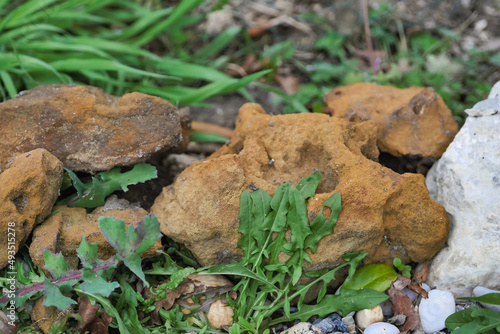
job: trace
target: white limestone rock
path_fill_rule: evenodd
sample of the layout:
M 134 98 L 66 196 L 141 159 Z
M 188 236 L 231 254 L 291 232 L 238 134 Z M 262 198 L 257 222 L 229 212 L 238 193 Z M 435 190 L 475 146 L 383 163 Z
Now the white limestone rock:
M 478 285 L 494 289 L 500 289 L 500 242 L 500 171 L 500 98 L 492 92 L 490 98 L 475 105 L 472 109 L 466 110 L 469 114 L 464 125 L 441 158 L 428 172 L 426 182 L 431 198 L 444 206 L 450 217 L 450 231 L 447 244 L 434 258 L 430 263 L 427 283 L 440 289 L 450 291 L 457 297 L 470 296 L 474 287 Z
M 452 293 L 435 289 L 430 291 L 427 299 L 423 298 L 422 299 L 419 306 L 419 312 L 421 324 L 423 329 L 426 334 L 433 333 L 442 329 L 445 328 L 445 321 L 447 317 L 455 312 L 455 301 Z

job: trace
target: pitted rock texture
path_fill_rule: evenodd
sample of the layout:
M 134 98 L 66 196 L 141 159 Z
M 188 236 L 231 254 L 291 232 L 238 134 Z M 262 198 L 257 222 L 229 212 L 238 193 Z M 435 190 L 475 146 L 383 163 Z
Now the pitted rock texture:
M 489 98 L 476 104 L 473 108 L 466 111 L 469 115 L 456 137 L 442 157 L 430 170 L 426 181 L 431 197 L 445 207 L 450 217 L 450 235 L 446 245 L 430 263 L 427 283 L 440 289 L 450 291 L 457 297 L 471 296 L 474 289 L 477 285 L 492 289 L 500 289 L 500 155 L 500 98 L 492 97 L 491 93 Z
M 430 199 L 423 176 L 415 174 L 398 174 L 376 162 L 378 153 L 375 143 L 376 129 L 373 124 L 366 122 L 358 124 L 320 114 L 301 114 L 270 116 L 257 104 L 245 104 L 240 110 L 235 132 L 230 144 L 222 148 L 203 162 L 194 162 L 178 176 L 173 185 L 166 187 L 150 209 L 159 219 L 163 233 L 188 247 L 194 254 L 202 265 L 231 262 L 240 258 L 242 251 L 236 246 L 241 234 L 237 233 L 238 225 L 239 199 L 242 191 L 249 188 L 250 182 L 271 194 L 284 182 L 290 181 L 294 186 L 303 178 L 317 169 L 321 171 L 323 179 L 318 188 L 316 197 L 308 200 L 308 209 L 311 218 L 318 213 L 323 202 L 334 192 L 341 192 L 343 209 L 335 228 L 335 232 L 320 241 L 316 254 L 311 254 L 312 265 L 305 263 L 308 270 L 337 266 L 341 261 L 341 256 L 347 252 L 366 250 L 369 254 L 365 261 L 390 263 L 394 257 L 399 257 L 405 262 L 411 261 L 422 262 L 428 260 L 441 248 L 448 234 L 448 217 L 442 206 Z
M 371 83 L 359 83 L 346 86 L 338 87 L 326 94 L 324 98 L 333 117 L 340 118 L 356 123 L 370 121 L 377 125 L 377 145 L 380 151 L 389 153 L 395 156 L 416 155 L 437 159 L 441 156 L 453 139 L 458 130 L 457 124 L 453 118 L 451 112 L 444 103 L 442 99 L 432 88 L 414 87 L 403 89 L 378 85 Z
M 8 256 L 14 254 L 8 251 L 17 252 L 23 245 L 35 226 L 41 223 L 49 215 L 58 196 L 63 174 L 63 167 L 61 162 L 47 151 L 43 149 L 38 149 L 16 156 L 0 175 L 0 270 L 8 264 Z
M 84 171 L 93 172 L 110 169 L 116 166 L 126 166 L 142 162 L 149 158 L 153 153 L 175 147 L 182 144 L 182 132 L 180 116 L 174 106 L 159 98 L 135 92 L 119 97 L 108 95 L 98 88 L 88 86 L 68 85 L 41 85 L 31 90 L 22 92 L 16 98 L 0 103 L 0 113 L 2 117 L 0 124 L 0 172 L 4 169 L 7 161 L 17 154 L 37 148 L 45 148 L 62 161 L 65 167 L 75 171 Z
M 136 225 L 148 212 L 142 208 L 126 206 L 121 207 L 114 204 L 109 206 L 107 201 L 105 206 L 96 209 L 88 215 L 85 208 L 70 208 L 63 206 L 53 208 L 58 212 L 55 213 L 33 231 L 33 238 L 30 248 L 30 256 L 33 261 L 39 268 L 43 268 L 45 264 L 43 257 L 44 250 L 54 253 L 62 252 L 71 268 L 77 269 L 79 261 L 76 251 L 80 244 L 83 235 L 88 243 L 98 243 L 98 258 L 105 260 L 116 254 L 114 248 L 107 242 L 98 225 L 98 218 L 101 216 L 112 216 L 117 219 L 125 221 L 128 229 L 130 224 Z M 161 249 L 161 243 L 159 239 L 156 244 L 142 255 L 143 257 L 155 255 L 156 250 Z

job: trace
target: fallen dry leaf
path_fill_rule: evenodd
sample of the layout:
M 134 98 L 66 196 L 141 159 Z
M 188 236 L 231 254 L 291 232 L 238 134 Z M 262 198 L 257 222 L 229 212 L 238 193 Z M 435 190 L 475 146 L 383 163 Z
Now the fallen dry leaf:
M 286 94 L 291 95 L 292 95 L 296 92 L 297 92 L 300 87 L 300 83 L 297 77 L 290 75 L 284 76 L 276 74 L 274 77 L 277 83 L 282 87 Z
M 97 312 L 99 309 L 99 305 L 97 304 L 92 305 L 88 297 L 81 297 L 79 301 L 79 313 L 83 319 L 83 323 L 81 326 L 81 333 L 98 334 L 107 334 L 109 330 L 109 326 L 113 318 L 104 311 L 102 312 L 101 318 L 97 317 Z
M 9 324 L 9 319 L 4 312 L 0 311 L 0 333 L 11 334 L 16 334 L 18 329 L 16 324 L 13 326 Z
M 402 314 L 406 316 L 406 322 L 401 326 L 399 326 L 400 333 L 405 334 L 412 330 L 416 328 L 420 321 L 420 318 L 418 314 L 412 307 L 412 300 L 401 291 L 402 290 L 411 283 L 411 279 L 401 276 L 399 276 L 388 291 L 388 294 L 391 300 L 392 304 L 392 310 L 394 311 L 394 315 Z
M 256 39 L 262 36 L 273 24 L 269 20 L 263 19 L 257 19 L 254 26 L 248 28 L 247 31 L 248 34 L 251 38 Z
M 423 264 L 423 265 L 420 271 L 415 275 L 414 280 L 408 286 L 408 288 L 421 296 L 425 298 L 428 298 L 428 294 L 426 290 L 422 288 L 422 283 L 426 281 L 427 280 L 428 272 L 428 261 Z

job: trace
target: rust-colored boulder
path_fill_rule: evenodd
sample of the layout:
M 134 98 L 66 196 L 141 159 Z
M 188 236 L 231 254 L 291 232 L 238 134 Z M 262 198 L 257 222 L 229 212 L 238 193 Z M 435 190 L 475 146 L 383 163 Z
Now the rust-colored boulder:
M 162 232 L 190 249 L 202 265 L 231 262 L 240 258 L 242 251 L 236 246 L 241 235 L 237 232 L 238 226 L 239 198 L 243 190 L 249 188 L 250 183 L 272 194 L 282 182 L 290 181 L 294 186 L 303 178 L 317 169 L 321 171 L 323 179 L 318 188 L 316 198 L 309 199 L 308 208 L 312 218 L 320 209 L 321 203 L 334 192 L 340 192 L 342 197 L 342 210 L 334 232 L 320 241 L 316 254 L 311 255 L 312 265 L 306 264 L 309 270 L 337 266 L 341 261 L 341 255 L 349 252 L 366 250 L 369 254 L 365 262 L 381 262 L 390 263 L 395 256 L 405 261 L 423 262 L 431 258 L 445 242 L 448 232 L 448 217 L 443 207 L 430 199 L 423 175 L 416 174 L 398 174 L 380 165 L 377 161 L 378 151 L 375 144 L 376 130 L 375 125 L 369 122 L 355 123 L 321 114 L 300 114 L 269 116 L 258 104 L 245 104 L 240 110 L 235 132 L 230 144 L 222 148 L 203 162 L 194 162 L 178 176 L 174 184 L 165 188 L 150 210 L 160 219 Z
M 43 297 L 36 300 L 31 313 L 31 319 L 34 324 L 44 333 L 49 333 L 49 330 L 53 323 L 59 320 L 65 316 L 73 312 L 71 306 L 61 312 L 57 307 L 53 306 L 47 307 L 43 305 L 44 298 Z
M 34 263 L 41 269 L 45 264 L 43 254 L 45 250 L 55 253 L 61 252 L 69 264 L 71 268 L 77 269 L 79 261 L 75 250 L 79 247 L 83 234 L 88 243 L 98 243 L 98 257 L 105 260 L 116 254 L 114 248 L 107 242 L 98 225 L 98 218 L 101 216 L 112 216 L 118 219 L 125 221 L 127 228 L 131 224 L 135 224 L 141 220 L 149 212 L 139 207 L 135 207 L 124 205 L 111 198 L 107 202 L 105 206 L 96 209 L 88 215 L 85 208 L 70 208 L 63 206 L 55 207 L 56 212 L 49 218 L 33 231 L 33 239 L 30 248 L 30 255 Z M 156 250 L 161 249 L 161 243 L 159 239 L 156 244 L 143 254 L 143 257 L 155 255 Z
M 4 268 L 9 262 L 9 256 L 13 260 L 13 256 L 23 245 L 35 226 L 41 223 L 51 212 L 54 204 L 59 194 L 63 173 L 62 163 L 47 151 L 43 149 L 37 149 L 30 152 L 16 156 L 0 175 L 0 269 Z
M 436 159 L 440 158 L 458 131 L 458 127 L 450 111 L 441 98 L 432 88 L 414 87 L 403 89 L 378 85 L 371 83 L 358 83 L 347 86 L 338 87 L 326 94 L 325 99 L 330 113 L 335 117 L 358 123 L 368 121 L 375 123 L 378 129 L 377 140 L 377 145 L 380 150 L 396 156 L 411 155 L 418 155 Z
M 31 90 L 22 92 L 16 98 L 0 103 L 0 114 L 2 118 L 0 125 L 0 172 L 4 169 L 7 161 L 17 154 L 37 148 L 45 148 L 62 161 L 65 167 L 77 171 L 86 171 L 93 172 L 110 169 L 116 166 L 132 165 L 146 160 L 155 152 L 175 147 L 182 144 L 182 132 L 180 116 L 174 106 L 159 98 L 136 92 L 117 97 L 106 94 L 101 89 L 89 86 L 67 85 L 41 85 Z

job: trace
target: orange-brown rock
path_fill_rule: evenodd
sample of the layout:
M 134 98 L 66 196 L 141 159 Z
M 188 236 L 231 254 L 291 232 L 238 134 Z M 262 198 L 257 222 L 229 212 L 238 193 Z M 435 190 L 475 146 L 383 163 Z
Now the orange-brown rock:
M 334 232 L 320 241 L 316 254 L 310 255 L 313 263 L 308 269 L 338 266 L 343 253 L 366 250 L 369 254 L 365 261 L 390 263 L 395 256 L 406 262 L 411 261 L 420 262 L 428 260 L 441 248 L 448 234 L 448 217 L 442 206 L 430 199 L 423 176 L 418 174 L 398 174 L 380 165 L 377 161 L 378 152 L 375 142 L 377 128 L 371 122 L 355 123 L 321 114 L 300 114 L 269 116 L 258 104 L 245 104 L 240 110 L 234 136 L 229 145 L 223 147 L 203 162 L 194 162 L 178 176 L 174 184 L 165 188 L 150 210 L 160 219 L 162 233 L 186 245 L 203 265 L 231 262 L 240 258 L 242 251 L 236 246 L 241 234 L 237 233 L 238 226 L 239 198 L 242 191 L 249 188 L 250 182 L 271 194 L 284 182 L 290 181 L 294 186 L 303 178 L 317 169 L 321 171 L 323 179 L 318 188 L 316 198 L 309 199 L 308 210 L 313 215 L 319 211 L 322 202 L 334 192 L 340 192 L 342 197 L 342 210 Z
M 444 103 L 442 99 L 432 88 L 414 87 L 403 89 L 378 85 L 371 83 L 358 83 L 347 86 L 337 87 L 325 95 L 325 101 L 332 116 L 336 118 L 341 118 L 355 123 L 371 121 L 378 127 L 377 144 L 380 151 L 389 153 L 395 156 L 412 155 L 418 155 L 436 159 L 440 158 L 458 131 L 458 127 L 450 111 Z
M 98 225 L 98 218 L 101 216 L 112 216 L 118 219 L 125 221 L 127 228 L 131 224 L 136 225 L 148 212 L 142 208 L 113 203 L 108 199 L 106 205 L 96 209 L 88 215 L 85 208 L 81 208 L 55 207 L 56 212 L 33 231 L 33 239 L 30 248 L 30 255 L 33 261 L 41 269 L 45 264 L 43 257 L 44 251 L 49 251 L 53 253 L 61 252 L 69 264 L 71 268 L 77 269 L 79 262 L 76 251 L 80 244 L 83 235 L 88 243 L 98 243 L 98 257 L 105 260 L 116 254 L 114 248 L 107 242 Z M 143 254 L 143 257 L 155 255 L 156 250 L 161 249 L 161 243 L 159 239 L 154 246 Z
M 43 305 L 44 297 L 37 299 L 35 303 L 31 312 L 31 319 L 34 324 L 44 333 L 49 333 L 49 330 L 53 323 L 59 320 L 66 315 L 71 314 L 73 311 L 71 307 L 69 307 L 65 310 L 61 311 L 54 306 L 47 307 Z
M 0 269 L 4 268 L 9 262 L 9 255 L 13 260 L 13 256 L 25 242 L 34 227 L 43 221 L 51 212 L 54 204 L 59 194 L 63 173 L 62 163 L 47 151 L 43 149 L 37 149 L 30 152 L 16 156 L 0 175 Z
M 98 88 L 88 86 L 68 85 L 42 85 L 31 90 L 22 92 L 15 98 L 0 104 L 0 113 L 2 117 L 0 124 L 0 172 L 4 169 L 7 161 L 17 154 L 37 148 L 45 148 L 62 161 L 65 167 L 77 171 L 88 171 L 93 172 L 110 169 L 115 166 L 132 165 L 146 160 L 155 152 L 175 147 L 182 144 L 182 133 L 180 116 L 174 106 L 159 98 L 135 92 L 119 97 L 108 95 Z

